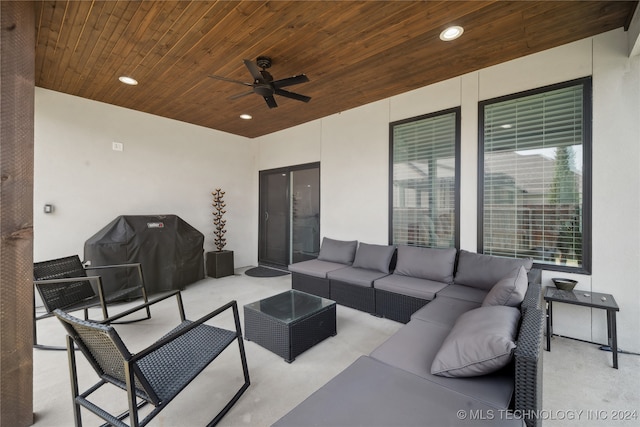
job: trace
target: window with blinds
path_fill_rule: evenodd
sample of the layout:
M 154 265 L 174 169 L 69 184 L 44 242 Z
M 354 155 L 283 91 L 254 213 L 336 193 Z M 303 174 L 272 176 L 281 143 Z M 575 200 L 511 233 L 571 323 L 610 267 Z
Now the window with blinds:
M 590 262 L 589 234 L 590 200 L 590 165 L 591 79 L 582 79 L 522 94 L 491 100 L 480 103 L 480 156 L 479 181 L 481 189 L 479 200 L 479 250 L 486 254 L 510 257 L 531 257 L 542 267 L 559 270 L 570 269 L 589 270 Z
M 390 199 L 390 244 L 428 247 L 459 247 L 459 211 L 459 147 L 460 109 L 456 108 L 450 110 L 392 123 L 390 127 L 390 180 L 391 184 Z

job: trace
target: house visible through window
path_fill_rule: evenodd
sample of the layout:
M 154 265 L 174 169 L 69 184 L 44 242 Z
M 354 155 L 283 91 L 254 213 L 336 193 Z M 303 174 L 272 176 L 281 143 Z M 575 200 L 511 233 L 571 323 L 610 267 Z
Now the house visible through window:
M 510 257 L 532 257 L 534 262 L 546 269 L 590 271 L 590 220 L 591 80 L 587 78 L 521 94 L 480 102 L 480 112 L 479 222 L 479 251 L 487 254 Z
M 450 110 L 392 123 L 390 125 L 390 180 L 392 187 L 390 193 L 390 243 L 394 244 L 427 247 L 459 247 L 459 211 L 459 144 L 460 112 L 457 108 Z

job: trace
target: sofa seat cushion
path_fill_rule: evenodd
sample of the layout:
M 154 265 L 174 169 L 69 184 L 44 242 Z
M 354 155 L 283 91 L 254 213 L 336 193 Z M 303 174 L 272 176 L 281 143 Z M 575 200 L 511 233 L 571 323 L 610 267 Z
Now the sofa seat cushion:
M 492 373 L 505 367 L 512 359 L 520 316 L 520 310 L 514 307 L 502 306 L 484 306 L 465 313 L 459 317 L 434 358 L 430 373 L 447 377 L 477 377 Z
M 457 250 L 454 248 L 443 249 L 433 248 L 427 248 L 407 246 L 399 246 L 397 249 L 397 261 L 395 273 L 400 275 L 442 282 L 447 284 L 452 283 Z
M 357 250 L 354 261 L 352 266 L 354 267 L 371 270 L 379 271 L 386 274 L 390 274 L 390 266 L 392 258 L 395 252 L 395 246 L 379 245 L 360 243 Z
M 374 281 L 387 275 L 379 271 L 363 269 L 355 267 L 348 267 L 346 268 L 332 271 L 327 274 L 327 277 L 331 280 L 335 280 L 350 284 L 366 287 L 372 287 Z
M 494 407 L 447 389 L 402 370 L 366 356 L 362 356 L 275 423 L 273 427 L 309 427 L 313 426 L 354 427 L 384 427 L 395 426 L 414 427 L 430 425 L 442 427 L 467 425 L 472 426 L 524 426 L 523 421 L 512 417 L 500 417 Z M 466 423 L 460 419 L 459 410 L 483 414 L 496 413 L 494 419 L 475 419 Z
M 325 237 L 324 236 L 318 256 L 318 260 L 350 265 L 353 263 L 358 243 L 357 241 L 347 241 L 337 240 Z
M 457 269 L 455 274 L 454 283 L 460 285 L 464 285 L 488 291 L 500 280 L 505 277 L 515 269 L 523 265 L 528 272 L 531 269 L 533 261 L 529 258 L 525 259 L 509 258 L 479 254 L 463 250 L 461 250 L 459 254 Z
M 483 302 L 487 294 L 487 291 L 471 287 L 460 285 L 453 284 L 455 285 L 450 285 L 438 292 L 437 298 L 441 297 L 445 297 L 454 298 L 466 301 L 474 302 L 480 304 Z
M 445 283 L 400 275 L 395 273 L 379 279 L 374 282 L 374 288 L 400 294 L 431 301 L 435 298 L 435 294 L 448 285 Z
M 459 316 L 466 312 L 474 309 L 480 306 L 480 303 L 469 301 L 443 296 L 438 296 L 435 299 L 414 313 L 411 318 L 443 325 L 452 328 Z
M 348 267 L 347 265 L 314 259 L 291 264 L 288 267 L 289 271 L 296 273 L 304 274 L 315 277 L 322 278 L 326 278 L 328 272 L 329 272 Z
M 452 328 L 444 325 L 415 319 L 405 325 L 372 352 L 370 356 L 380 361 L 416 375 L 426 380 L 499 409 L 506 409 L 509 405 L 514 389 L 514 381 L 513 374 L 505 370 L 489 375 L 470 378 L 450 378 L 431 374 L 431 366 L 436 354 Z

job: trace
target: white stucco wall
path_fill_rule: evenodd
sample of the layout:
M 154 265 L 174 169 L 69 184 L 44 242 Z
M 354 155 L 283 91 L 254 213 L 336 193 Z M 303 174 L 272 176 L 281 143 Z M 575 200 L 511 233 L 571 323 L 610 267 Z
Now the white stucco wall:
M 291 164 L 321 161 L 321 235 L 342 239 L 355 239 L 369 243 L 386 243 L 388 238 L 388 180 L 389 122 L 461 106 L 461 248 L 477 251 L 477 187 L 478 101 L 537 88 L 591 75 L 593 80 L 593 251 L 591 275 L 560 274 L 579 279 L 578 290 L 613 293 L 622 309 L 618 316 L 619 346 L 626 350 L 640 352 L 640 288 L 635 281 L 640 275 L 640 116 L 640 57 L 628 57 L 627 35 L 620 29 L 488 68 L 354 109 L 285 131 L 258 138 L 260 144 L 259 169 L 273 167 L 272 159 L 285 158 Z M 557 304 L 554 313 L 556 333 L 596 342 L 606 342 L 606 318 L 603 311 Z M 557 272 L 543 272 L 543 285 L 550 285 Z M 320 138 L 302 137 L 320 129 Z
M 34 261 L 79 254 L 82 259 L 85 240 L 120 215 L 153 214 L 176 214 L 205 235 L 205 250 L 214 250 L 211 200 L 211 191 L 217 187 L 224 188 L 227 207 L 227 249 L 234 250 L 236 266 L 255 264 L 255 246 L 246 242 L 257 242 L 257 218 L 256 141 L 156 116 L 43 89 L 36 88 L 35 109 Z M 113 141 L 122 142 L 125 149 L 121 152 L 111 150 Z M 43 214 L 44 203 L 54 204 L 53 214 Z

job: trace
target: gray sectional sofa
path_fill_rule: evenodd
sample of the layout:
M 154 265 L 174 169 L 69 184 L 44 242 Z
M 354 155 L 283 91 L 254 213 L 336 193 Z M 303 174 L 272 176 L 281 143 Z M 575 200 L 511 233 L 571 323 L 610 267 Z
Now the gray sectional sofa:
M 407 323 L 368 356 L 361 357 L 273 425 L 278 426 L 463 426 L 489 425 L 540 426 L 542 378 L 541 348 L 543 329 L 543 313 L 541 307 L 540 270 L 532 269 L 531 259 L 507 259 L 451 249 L 432 249 L 361 244 L 324 239 L 318 259 L 291 265 L 293 288 L 335 299 L 339 303 Z M 367 300 L 361 304 L 356 301 L 359 296 Z

